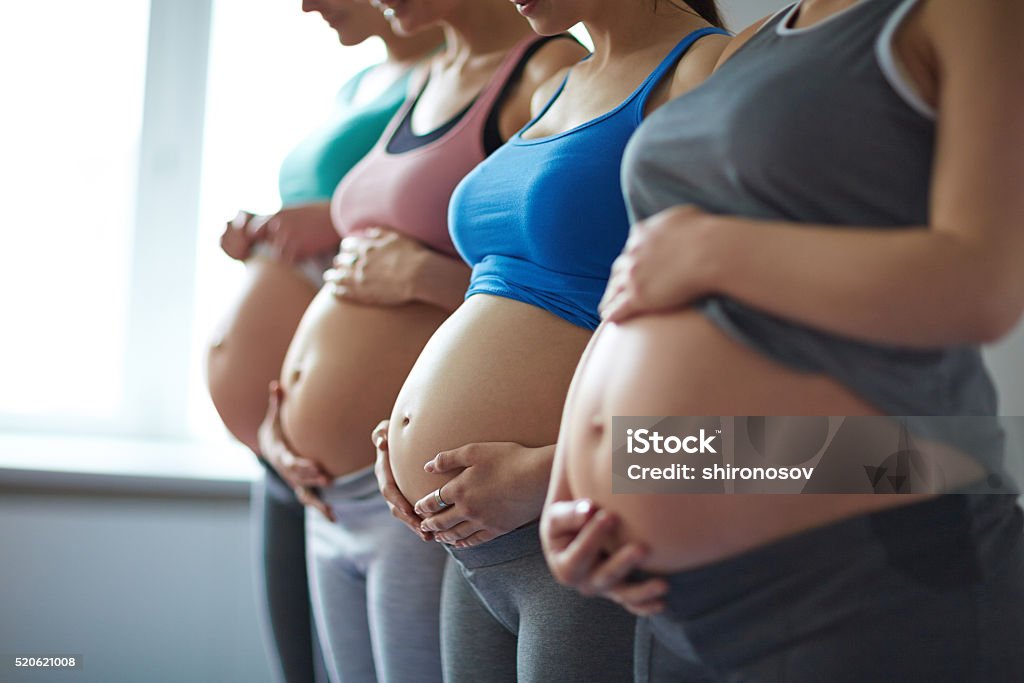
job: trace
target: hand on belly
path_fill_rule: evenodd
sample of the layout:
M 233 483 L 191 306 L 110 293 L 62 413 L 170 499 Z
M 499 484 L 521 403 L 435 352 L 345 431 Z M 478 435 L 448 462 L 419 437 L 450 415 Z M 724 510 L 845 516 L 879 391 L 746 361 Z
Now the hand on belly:
M 588 596 L 599 595 L 614 601 L 638 616 L 647 616 L 661 611 L 668 588 L 664 580 L 656 577 L 637 581 L 631 578 L 632 573 L 639 568 L 650 553 L 645 547 L 635 542 L 623 543 L 619 538 L 620 520 L 615 514 L 599 509 L 590 500 L 569 500 L 556 502 L 545 508 L 541 526 L 541 539 L 546 559 L 553 575 L 559 582 Z
M 302 504 L 316 508 L 331 522 L 335 522 L 333 512 L 317 493 L 317 489 L 328 486 L 331 478 L 319 463 L 296 455 L 288 444 L 281 427 L 280 411 L 285 398 L 284 389 L 276 382 L 272 382 L 270 389 L 269 404 L 266 416 L 258 431 L 260 451 L 263 456 L 295 492 L 296 496 Z
M 459 547 L 469 547 L 489 541 L 537 519 L 542 509 L 551 469 L 553 447 L 529 448 L 510 441 L 472 444 L 441 453 L 424 466 L 424 471 L 435 474 L 455 474 L 452 478 L 435 492 L 431 492 L 415 503 L 415 512 L 424 520 L 421 527 L 424 532 L 432 532 L 437 540 Z

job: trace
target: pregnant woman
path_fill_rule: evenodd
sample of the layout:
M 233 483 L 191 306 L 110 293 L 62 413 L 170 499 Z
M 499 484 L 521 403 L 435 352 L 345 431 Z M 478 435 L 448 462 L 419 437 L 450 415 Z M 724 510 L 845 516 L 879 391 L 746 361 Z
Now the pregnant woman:
M 381 4 L 397 32 L 410 35 L 437 27 L 443 28 L 446 45 L 417 79 L 413 93 L 376 146 L 336 189 L 331 208 L 334 225 L 345 239 L 327 283 L 310 304 L 290 345 L 263 432 L 264 450 L 313 464 L 299 483 L 302 498 L 315 506 L 306 509 L 307 551 L 316 622 L 333 680 L 427 683 L 441 679 L 438 634 L 439 597 L 445 554 L 438 546 L 412 535 L 390 514 L 376 487 L 373 446 L 367 436 L 381 415 L 391 409 L 402 383 L 427 339 L 463 298 L 469 271 L 458 258 L 448 236 L 447 210 L 449 197 L 460 180 L 529 118 L 529 103 L 537 86 L 586 53 L 574 40 L 539 40 L 506 0 L 407 1 Z
M 596 336 L 574 381 L 543 525 L 551 570 L 566 583 L 614 597 L 643 615 L 637 649 L 640 680 L 877 681 L 1024 681 L 1024 544 L 1016 499 L 1006 495 L 882 496 L 611 495 L 610 418 L 614 415 L 993 415 L 997 400 L 977 347 L 1010 331 L 1024 307 L 1024 201 L 1017 181 L 1024 176 L 1024 55 L 1019 36 L 1024 6 L 1014 3 L 937 0 L 804 0 L 740 37 L 744 42 L 704 86 L 659 110 L 635 138 L 624 162 L 625 190 L 637 224 L 606 293 L 604 312 L 613 321 Z M 664 576 L 640 582 L 628 574 L 637 567 Z
M 424 531 L 449 544 L 456 563 L 447 575 L 442 617 L 446 679 L 456 681 L 621 681 L 631 678 L 634 619 L 607 601 L 585 600 L 555 583 L 543 562 L 537 529 L 566 390 L 581 353 L 598 321 L 597 306 L 613 261 L 626 239 L 629 224 L 619 185 L 619 165 L 626 143 L 647 111 L 704 80 L 728 40 L 711 3 L 694 4 L 609 0 L 574 1 L 532 0 L 517 5 L 539 33 L 553 35 L 582 20 L 596 43 L 594 56 L 553 81 L 537 102 L 537 117 L 463 181 L 451 200 L 450 221 L 455 244 L 474 270 L 465 302 L 431 338 L 405 383 L 392 412 L 386 442 L 381 445 L 400 494 L 383 487 L 409 520 L 408 501 L 413 501 Z
M 292 469 L 303 463 L 274 461 L 259 449 L 256 432 L 267 410 L 267 384 L 279 376 L 285 352 L 303 312 L 320 286 L 340 239 L 330 223 L 329 198 L 340 179 L 371 149 L 405 97 L 409 68 L 441 43 L 438 31 L 405 38 L 394 33 L 379 12 L 361 0 L 323 0 L 303 3 L 303 10 L 319 12 L 347 47 L 378 35 L 387 49 L 387 61 L 360 72 L 341 89 L 332 114 L 285 158 L 280 171 L 280 191 L 283 208 L 271 216 L 256 216 L 241 211 L 225 232 L 221 242 L 227 254 L 246 263 L 247 280 L 239 299 L 221 324 L 208 353 L 207 376 L 211 397 L 228 430 L 263 459 L 267 474 L 254 484 L 252 517 L 257 563 L 256 572 L 267 644 L 278 680 L 309 682 L 314 676 L 314 642 L 305 564 L 303 506 L 294 498 Z

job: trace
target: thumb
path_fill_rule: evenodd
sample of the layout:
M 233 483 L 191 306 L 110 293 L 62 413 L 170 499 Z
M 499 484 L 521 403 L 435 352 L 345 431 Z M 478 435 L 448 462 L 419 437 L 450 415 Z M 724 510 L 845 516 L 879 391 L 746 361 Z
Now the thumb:
M 572 501 L 561 501 L 550 506 L 549 512 L 550 528 L 553 535 L 571 534 L 575 535 L 597 512 L 596 506 L 588 499 Z
M 383 420 L 376 426 L 371 435 L 371 439 L 375 446 L 378 450 L 387 451 L 388 447 L 388 432 L 390 420 Z
M 446 451 L 439 453 L 432 459 L 425 464 L 423 470 L 429 473 L 443 473 L 455 469 L 464 468 L 470 466 L 465 447 L 450 451 Z

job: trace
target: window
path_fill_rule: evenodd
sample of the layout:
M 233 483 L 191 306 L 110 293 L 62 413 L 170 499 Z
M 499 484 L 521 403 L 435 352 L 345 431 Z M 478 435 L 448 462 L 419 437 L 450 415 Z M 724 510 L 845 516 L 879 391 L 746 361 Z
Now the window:
M 123 408 L 131 240 L 142 121 L 147 41 L 148 5 L 137 0 L 108 0 L 100 4 L 59 0 L 43 3 L 5 3 L 0 10 L 0 92 L 4 92 L 0 147 L 0 186 L 5 187 L 3 245 L 0 251 L 0 287 L 4 292 L 0 306 L 4 331 L 0 340 L 0 373 L 5 391 L 0 392 L 0 427 L 115 423 Z
M 210 439 L 225 433 L 209 399 L 202 374 L 207 343 L 216 324 L 238 295 L 245 267 L 229 259 L 217 246 L 224 224 L 240 209 L 269 213 L 279 207 L 277 184 L 279 163 L 293 146 L 327 115 L 339 87 L 360 69 L 385 57 L 383 45 L 375 39 L 356 47 L 341 47 L 333 30 L 316 14 L 301 14 L 298 3 L 276 0 L 217 0 L 214 8 L 204 130 L 205 134 L 196 260 L 197 266 L 194 325 L 191 346 L 188 423 L 191 432 Z
M 218 317 L 234 298 L 243 268 L 220 253 L 216 242 L 223 223 L 240 207 L 266 212 L 277 207 L 277 165 L 290 147 L 325 114 L 339 86 L 355 72 L 383 55 L 383 46 L 373 43 L 344 49 L 318 15 L 303 15 L 299 3 L 271 0 L 112 0 L 94 4 L 58 0 L 43 4 L 13 3 L 0 8 L 0 59 L 9 67 L 0 71 L 4 113 L 0 136 L 0 183 L 15 190 L 5 197 L 4 248 L 0 250 L 3 334 L 0 338 L 0 431 L 176 438 L 227 438 L 206 395 L 201 369 L 205 343 Z

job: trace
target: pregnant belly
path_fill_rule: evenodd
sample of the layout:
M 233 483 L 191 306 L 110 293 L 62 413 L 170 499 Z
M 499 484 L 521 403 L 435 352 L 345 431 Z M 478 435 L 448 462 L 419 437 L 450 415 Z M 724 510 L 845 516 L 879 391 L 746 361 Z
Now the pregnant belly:
M 282 415 L 282 427 L 288 443 L 297 454 L 318 461 L 332 476 L 341 476 L 372 464 L 375 452 L 369 436 L 375 425 L 389 415 L 402 383 L 424 345 L 447 315 L 443 310 L 428 305 L 414 304 L 397 307 L 364 306 L 338 301 L 328 288 L 322 288 L 302 318 L 282 367 L 281 380 L 285 393 Z
M 477 442 L 510 441 L 533 447 L 555 444 L 567 389 L 590 333 L 538 308 L 515 301 L 479 294 L 467 300 L 430 340 L 402 388 L 391 417 L 389 440 L 392 467 L 398 486 L 409 501 L 415 501 L 449 480 L 455 474 L 437 475 L 424 473 L 423 465 L 441 451 Z
M 214 335 L 207 355 L 207 380 L 211 398 L 226 427 L 237 438 L 253 450 L 258 452 L 257 431 L 267 411 L 268 384 L 280 374 L 283 360 L 297 326 L 317 290 L 304 277 L 292 268 L 272 260 L 254 258 L 247 261 L 247 280 L 239 298 L 223 319 Z
M 615 415 L 878 415 L 873 407 L 828 377 L 792 371 L 729 339 L 700 313 L 690 310 L 670 314 L 644 317 L 620 326 L 602 327 L 583 365 L 571 403 L 567 406 L 565 431 L 560 445 L 567 456 L 568 479 L 573 497 L 586 497 L 621 517 L 619 541 L 636 540 L 652 550 L 645 567 L 653 571 L 676 571 L 726 558 L 782 537 L 852 515 L 916 501 L 918 497 L 873 495 L 814 495 L 612 494 L 611 417 Z

